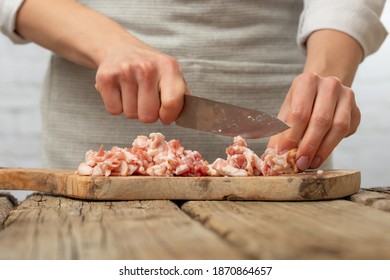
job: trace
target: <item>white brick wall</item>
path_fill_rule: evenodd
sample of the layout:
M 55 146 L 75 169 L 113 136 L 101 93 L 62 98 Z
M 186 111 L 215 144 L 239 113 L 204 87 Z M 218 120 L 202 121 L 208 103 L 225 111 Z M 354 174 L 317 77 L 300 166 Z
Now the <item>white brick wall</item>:
M 41 128 L 39 107 L 41 86 L 49 56 L 49 52 L 33 44 L 15 46 L 0 33 L 0 166 L 7 167 L 42 167 L 41 152 Z M 362 187 L 390 185 L 389 165 L 390 151 L 388 144 L 390 137 L 390 37 L 378 52 L 364 61 L 358 73 L 353 87 L 357 96 L 357 100 L 362 112 L 362 121 L 357 133 L 351 137 L 342 141 L 334 153 L 334 168 L 357 169 L 362 170 Z M 390 30 L 390 5 L 387 3 L 382 18 L 388 30 Z M 25 193 L 16 193 L 17 198 L 23 198 Z

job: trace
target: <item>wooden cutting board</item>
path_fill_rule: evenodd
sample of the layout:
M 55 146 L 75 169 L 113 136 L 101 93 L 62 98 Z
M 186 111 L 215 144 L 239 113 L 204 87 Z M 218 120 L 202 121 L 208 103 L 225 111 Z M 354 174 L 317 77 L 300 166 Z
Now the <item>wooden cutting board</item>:
M 0 190 L 30 190 L 82 199 L 95 200 L 152 200 L 156 199 L 179 200 L 270 200 L 287 201 L 324 200 L 344 197 L 356 193 L 360 187 L 360 172 L 355 170 L 326 170 L 321 176 L 314 171 L 296 174 L 276 176 L 228 177 L 164 177 L 142 176 L 114 177 L 97 177 L 76 175 L 74 171 L 68 170 L 26 169 L 6 169 L 0 169 Z

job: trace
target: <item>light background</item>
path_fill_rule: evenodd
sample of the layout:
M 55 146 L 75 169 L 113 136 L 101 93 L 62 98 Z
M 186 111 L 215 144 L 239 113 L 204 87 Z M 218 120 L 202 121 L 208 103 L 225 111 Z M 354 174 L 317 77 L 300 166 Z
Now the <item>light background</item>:
M 23 45 L 14 45 L 4 36 L 0 33 L 0 167 L 42 167 L 41 152 L 41 125 L 39 104 L 42 82 L 49 57 L 49 52 L 33 44 Z M 389 147 L 390 125 L 390 40 L 388 37 L 378 52 L 366 59 L 359 68 L 353 87 L 356 94 L 357 101 L 362 113 L 362 121 L 357 133 L 341 142 L 334 152 L 334 167 L 340 169 L 359 169 L 362 174 L 362 187 L 390 186 L 390 151 Z M 382 15 L 382 19 L 386 27 L 390 32 L 390 4 L 387 3 Z M 21 200 L 26 196 L 27 192 L 13 192 L 14 196 Z

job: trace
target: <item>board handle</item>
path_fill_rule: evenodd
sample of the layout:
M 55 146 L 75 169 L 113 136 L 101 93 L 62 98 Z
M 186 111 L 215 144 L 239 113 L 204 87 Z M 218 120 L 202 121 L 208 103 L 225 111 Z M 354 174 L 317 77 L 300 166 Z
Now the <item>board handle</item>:
M 17 190 L 36 191 L 57 194 L 58 186 L 63 183 L 67 176 L 74 174 L 74 171 L 58 170 L 37 169 L 23 168 L 8 168 L 0 167 L 0 190 Z

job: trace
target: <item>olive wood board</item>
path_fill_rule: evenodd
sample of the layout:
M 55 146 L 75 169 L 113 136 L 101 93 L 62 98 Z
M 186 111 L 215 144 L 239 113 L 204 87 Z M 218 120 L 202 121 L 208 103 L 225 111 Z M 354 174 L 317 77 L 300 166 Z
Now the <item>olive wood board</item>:
M 354 194 L 360 189 L 361 178 L 359 170 L 325 170 L 321 173 L 310 171 L 294 174 L 271 176 L 225 177 L 184 177 L 128 176 L 124 177 L 118 176 L 103 177 L 99 176 L 81 176 L 70 170 L 61 170 L 18 168 L 1 168 L 0 173 L 0 190 L 27 190 L 89 200 L 221 200 L 248 200 L 283 201 L 326 200 L 340 198 Z

